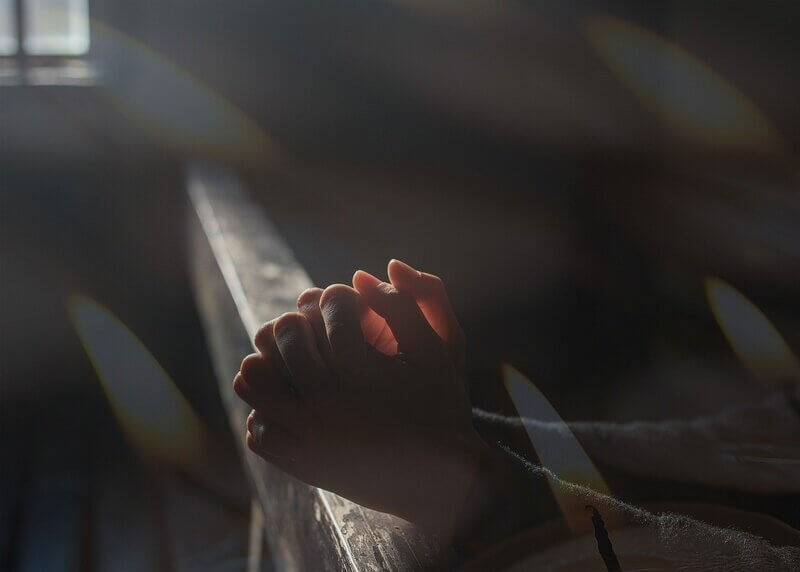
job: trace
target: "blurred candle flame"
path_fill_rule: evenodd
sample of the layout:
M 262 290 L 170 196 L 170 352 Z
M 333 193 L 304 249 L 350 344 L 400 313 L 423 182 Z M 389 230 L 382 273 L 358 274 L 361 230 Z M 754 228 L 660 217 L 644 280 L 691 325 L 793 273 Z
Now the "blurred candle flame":
M 651 31 L 627 21 L 607 16 L 599 16 L 586 20 L 585 27 L 588 40 L 603 60 L 627 87 L 631 90 L 668 125 L 681 135 L 702 144 L 729 150 L 775 150 L 782 147 L 780 136 L 774 126 L 749 99 L 722 76 L 682 47 Z
M 177 151 L 194 157 L 202 156 L 239 162 L 249 165 L 280 161 L 281 149 L 260 126 L 224 96 L 202 82 L 188 71 L 169 60 L 142 42 L 101 21 L 92 20 L 92 36 L 98 61 L 102 70 L 102 79 L 99 85 L 124 116 L 147 133 Z
M 203 429 L 200 421 L 183 395 L 160 365 L 137 337 L 111 312 L 90 298 L 73 294 L 68 301 L 68 311 L 81 342 L 95 370 L 113 412 L 127 437 L 139 451 L 152 460 L 174 463 L 184 466 L 192 465 L 201 454 Z
M 503 374 L 505 386 L 520 417 L 539 421 L 547 425 L 546 429 L 538 429 L 532 424 L 525 424 L 526 431 L 542 465 L 547 468 L 564 481 L 584 486 L 602 494 L 610 495 L 610 491 L 602 476 L 567 425 L 539 389 L 527 378 L 512 366 L 503 363 Z M 551 489 L 568 525 L 573 532 L 585 531 L 592 526 L 584 511 L 587 499 L 580 498 L 570 491 L 566 490 L 548 477 Z M 613 517 L 609 513 L 605 521 Z
M 778 385 L 795 378 L 800 371 L 800 364 L 797 358 L 776 328 L 762 312 L 740 292 L 723 280 L 715 277 L 708 277 L 705 282 L 706 295 L 713 314 L 725 337 L 739 359 L 754 375 L 768 385 Z

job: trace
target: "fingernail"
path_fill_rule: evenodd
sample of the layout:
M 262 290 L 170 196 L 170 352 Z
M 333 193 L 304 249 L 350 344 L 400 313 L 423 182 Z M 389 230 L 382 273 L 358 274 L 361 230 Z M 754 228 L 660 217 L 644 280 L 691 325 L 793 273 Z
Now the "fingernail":
M 405 273 L 410 274 L 417 278 L 421 277 L 421 273 L 406 263 L 397 259 L 391 259 L 389 263 L 390 266 L 393 266 L 398 269 Z
M 358 281 L 366 284 L 363 285 L 374 287 L 380 285 L 381 281 L 377 278 L 371 274 L 362 270 L 357 270 L 352 278 L 354 282 Z

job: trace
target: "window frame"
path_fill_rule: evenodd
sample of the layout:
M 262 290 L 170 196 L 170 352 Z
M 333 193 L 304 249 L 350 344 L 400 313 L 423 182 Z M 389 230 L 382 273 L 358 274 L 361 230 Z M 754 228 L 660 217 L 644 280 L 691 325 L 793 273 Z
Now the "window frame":
M 90 59 L 92 49 L 91 34 L 91 9 L 89 0 L 86 0 L 87 33 L 89 40 L 86 51 L 80 54 L 60 53 L 45 54 L 29 53 L 26 49 L 26 6 L 31 0 L 13 0 L 14 26 L 17 42 L 15 53 L 0 55 L 0 86 L 42 86 L 47 85 L 90 86 L 96 83 L 97 73 Z

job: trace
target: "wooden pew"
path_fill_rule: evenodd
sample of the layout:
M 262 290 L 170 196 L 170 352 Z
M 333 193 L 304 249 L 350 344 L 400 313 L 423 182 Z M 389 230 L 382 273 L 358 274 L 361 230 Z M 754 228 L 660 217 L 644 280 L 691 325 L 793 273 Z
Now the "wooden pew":
M 254 350 L 250 341 L 260 324 L 287 311 L 294 311 L 297 294 L 313 284 L 258 205 L 249 198 L 243 184 L 231 171 L 201 165 L 191 165 L 187 170 L 187 186 L 190 202 L 189 242 L 194 290 L 219 384 L 220 392 L 234 432 L 239 438 L 243 463 L 252 483 L 255 496 L 263 512 L 263 525 L 272 564 L 279 570 L 418 570 L 441 567 L 445 553 L 433 538 L 401 519 L 364 508 L 330 492 L 301 483 L 254 455 L 243 444 L 243 426 L 250 409 L 233 394 L 231 382 L 243 357 Z

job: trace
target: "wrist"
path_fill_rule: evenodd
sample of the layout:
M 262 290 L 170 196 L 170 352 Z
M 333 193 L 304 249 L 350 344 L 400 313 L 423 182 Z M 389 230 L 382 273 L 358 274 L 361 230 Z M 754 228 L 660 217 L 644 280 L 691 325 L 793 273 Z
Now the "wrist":
M 515 458 L 499 448 L 484 443 L 481 459 L 470 491 L 465 500 L 450 542 L 462 558 L 472 556 L 494 544 L 536 523 L 542 517 L 542 492 L 547 490 L 541 487 L 542 479 L 535 477 Z
M 394 496 L 392 504 L 384 509 L 419 525 L 436 534 L 443 543 L 450 545 L 462 556 L 470 556 L 534 523 L 539 518 L 542 489 L 535 478 L 517 460 L 497 447 L 487 444 L 475 431 L 471 431 L 415 441 L 417 446 L 406 442 L 415 452 L 414 470 L 405 481 L 405 486 Z
M 420 461 L 416 490 L 412 492 L 415 501 L 407 504 L 412 510 L 407 514 L 401 516 L 426 528 L 448 543 L 456 533 L 461 515 L 471 493 L 481 479 L 480 474 L 482 460 L 488 451 L 488 447 L 475 431 L 439 436 L 435 443 L 428 441 L 424 447 L 426 459 Z

